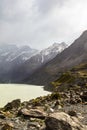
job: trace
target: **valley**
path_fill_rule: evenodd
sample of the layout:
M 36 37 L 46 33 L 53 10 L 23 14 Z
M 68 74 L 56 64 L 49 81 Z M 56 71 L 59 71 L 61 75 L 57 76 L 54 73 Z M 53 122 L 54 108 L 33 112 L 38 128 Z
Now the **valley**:
M 40 51 L 35 49 L 33 49 L 28 46 L 19 46 L 7 44 L 4 44 L 0 45 L 0 82 L 3 83 L 20 83 L 26 78 L 36 71 L 39 68 L 55 57 L 55 56 L 65 49 L 67 46 L 67 44 L 63 43 L 57 44 L 59 43 L 54 43 L 53 45 L 45 49 Z
M 0 0 L 0 130 L 87 130 L 87 19 L 87 0 Z
M 86 31 L 82 33 L 82 34 L 79 38 L 75 40 L 73 44 L 66 48 L 61 52 L 55 55 L 55 57 L 51 59 L 47 60 L 49 62 L 45 62 L 29 75 L 28 74 L 23 76 L 21 80 L 19 72 L 21 72 L 21 76 L 25 71 L 23 65 L 18 71 L 14 71 L 16 75 L 18 80 L 14 80 L 15 78 L 12 78 L 14 83 L 22 83 L 22 86 L 21 84 L 16 86 L 16 84 L 7 84 L 11 86 L 10 87 L 6 85 L 2 86 L 3 89 L 7 87 L 9 93 L 11 94 L 8 96 L 7 94 L 8 102 L 4 107 L 0 108 L 0 129 L 3 130 L 16 130 L 14 129 L 21 130 L 87 130 L 87 52 L 87 47 L 86 49 L 87 43 L 87 31 Z M 28 62 L 26 61 L 22 64 L 24 65 L 26 62 L 27 71 L 30 67 L 29 64 L 34 62 L 33 61 L 31 57 Z M 27 84 L 31 84 L 38 85 L 40 86 L 24 85 L 24 83 Z M 36 64 L 37 62 L 37 57 L 40 57 L 36 55 L 35 54 Z M 10 97 L 13 101 L 8 100 L 10 95 Z M 44 86 L 44 91 L 43 89 L 41 86 Z M 43 61 L 41 58 L 40 63 Z M 12 91 L 9 91 L 11 87 Z M 5 94 L 4 98 L 6 96 L 6 92 Z M 47 50 L 46 53 L 44 54 L 47 54 Z M 13 76 L 14 77 L 14 75 L 12 72 Z M 55 48 L 54 51 L 55 53 Z M 1 99 L 3 102 L 2 98 Z M 26 99 L 28 98 L 29 100 Z

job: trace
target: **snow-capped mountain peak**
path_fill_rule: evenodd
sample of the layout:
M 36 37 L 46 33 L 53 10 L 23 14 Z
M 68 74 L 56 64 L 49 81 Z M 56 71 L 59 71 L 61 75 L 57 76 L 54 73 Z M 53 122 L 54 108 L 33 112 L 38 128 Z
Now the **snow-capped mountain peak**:
M 28 46 L 19 46 L 6 44 L 7 45 L 0 45 L 0 81 L 6 82 L 10 81 L 11 82 L 15 82 L 23 79 L 28 75 L 32 73 L 37 69 L 52 59 L 59 53 L 64 50 L 67 46 L 67 45 L 63 43 L 59 44 L 58 43 L 54 43 L 53 45 L 41 51 L 39 51 L 35 49 L 33 49 Z
M 44 60 L 47 60 L 45 61 L 53 59 L 56 55 L 63 51 L 64 49 L 68 47 L 66 43 L 62 42 L 63 43 L 55 43 L 49 47 L 41 51 L 40 54 L 42 57 L 42 62 L 44 62 Z
M 16 62 L 20 63 L 24 62 L 32 56 L 37 52 L 38 52 L 38 50 L 30 48 L 30 47 L 26 45 L 27 46 L 20 46 L 20 47 L 15 45 L 5 44 L 1 44 L 0 47 L 0 62 L 3 63 L 3 61 L 6 62 L 14 62 L 12 61 L 16 60 Z

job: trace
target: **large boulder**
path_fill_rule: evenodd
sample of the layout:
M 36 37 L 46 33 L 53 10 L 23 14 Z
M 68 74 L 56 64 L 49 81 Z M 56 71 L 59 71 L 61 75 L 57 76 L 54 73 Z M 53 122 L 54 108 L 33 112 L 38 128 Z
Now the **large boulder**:
M 46 130 L 87 130 L 87 127 L 85 127 L 80 123 L 82 122 L 78 122 L 80 121 L 75 117 L 72 117 L 67 114 L 63 112 L 55 112 L 57 113 L 53 113 L 48 116 L 45 121 L 46 126 Z
M 18 112 L 18 116 L 24 115 L 22 116 L 25 118 L 34 118 L 45 119 L 46 115 L 47 114 L 42 111 L 37 109 L 31 109 L 29 110 L 25 108 L 22 109 L 21 108 Z

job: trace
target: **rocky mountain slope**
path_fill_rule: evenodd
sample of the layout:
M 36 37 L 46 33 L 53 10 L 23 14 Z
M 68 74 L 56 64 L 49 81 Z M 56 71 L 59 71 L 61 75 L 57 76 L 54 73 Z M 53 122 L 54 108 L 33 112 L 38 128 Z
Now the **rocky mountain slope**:
M 0 45 L 0 81 L 2 82 L 6 82 L 4 81 L 9 80 L 10 82 L 9 76 L 11 75 L 10 71 L 15 67 L 17 67 L 24 63 L 24 62 L 32 56 L 37 53 L 37 50 L 33 49 L 28 46 L 21 46 L 19 47 L 15 45 L 7 44 L 4 44 Z
M 74 90 L 79 92 L 87 90 L 87 62 L 85 63 L 83 63 L 79 65 L 74 67 L 70 70 L 62 73 L 61 74 L 59 77 L 60 78 L 58 78 L 54 81 L 50 83 L 54 90 L 59 91 L 69 91 L 67 90 L 71 91 L 69 90 Z
M 8 44 L 1 44 L 0 47 L 0 65 L 2 63 L 3 65 L 3 61 L 5 63 L 12 62 L 16 62 L 17 64 L 22 63 L 28 59 L 32 56 L 37 52 L 39 52 L 35 49 L 33 49 L 26 45 L 24 46 L 19 46 Z
M 44 63 L 43 62 L 45 63 L 49 61 L 54 58 L 57 54 L 61 53 L 64 49 L 68 47 L 69 46 L 65 43 L 63 42 L 61 43 L 55 43 L 49 47 L 39 52 L 38 55 L 37 54 L 34 58 L 39 61 L 40 62 Z M 39 59 L 37 59 L 37 58 L 38 58 Z
M 61 43 L 61 44 L 56 43 L 54 44 L 48 48 L 44 49 L 45 50 L 40 51 L 33 49 L 28 46 L 24 46 L 18 47 L 16 45 L 12 45 L 6 44 L 0 45 L 0 73 L 1 71 L 0 76 L 0 81 L 3 82 L 18 82 L 31 73 L 39 67 L 55 57 L 57 54 L 64 50 L 67 46 L 65 43 Z
M 59 43 L 61 44 L 55 43 L 53 45 L 39 52 L 35 55 L 30 58 L 30 59 L 25 62 L 23 63 L 25 64 L 21 64 L 19 67 L 15 67 L 13 68 L 11 73 L 12 73 L 11 79 L 12 78 L 11 80 L 14 82 L 20 82 L 20 80 L 21 80 L 32 74 L 33 72 L 39 68 L 52 59 L 58 54 L 64 50 L 67 46 L 65 43 Z M 19 76 L 20 78 L 20 79 L 18 78 Z
M 28 78 L 23 81 L 33 84 L 39 84 L 44 85 L 53 80 L 59 75 L 60 75 L 60 72 L 63 71 L 64 71 L 74 66 L 87 61 L 87 31 L 85 31 L 79 38 L 74 41 L 74 43 L 67 48 L 62 52 L 59 54 L 52 60 L 39 69 L 34 73 L 32 74 L 30 78 L 26 77 Z

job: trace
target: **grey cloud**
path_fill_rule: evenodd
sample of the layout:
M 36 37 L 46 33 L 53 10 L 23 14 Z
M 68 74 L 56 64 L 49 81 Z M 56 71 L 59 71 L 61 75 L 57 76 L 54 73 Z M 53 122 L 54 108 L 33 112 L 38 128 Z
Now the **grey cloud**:
M 24 3 L 24 0 L 7 0 L 9 1 L 5 0 L 0 0 L 0 20 L 11 22 L 16 22 L 24 20 L 26 20 L 26 18 L 31 16 L 30 8 L 31 6 L 30 7 L 31 3 L 30 5 L 28 0 L 26 0 Z
M 27 44 L 31 44 L 32 47 L 41 48 L 47 47 L 48 46 L 54 42 L 60 42 L 64 41 L 70 43 L 84 30 L 87 29 L 87 9 L 86 4 L 87 6 L 87 0 L 77 0 L 78 1 L 74 0 L 0 0 L 0 43 L 11 43 Z
M 15 2 L 10 0 L 6 1 L 7 0 L 0 0 L 0 20 L 6 20 L 12 18 L 10 17 L 14 17 L 13 15 L 15 4 L 16 6 L 16 0 L 15 1 Z
M 38 6 L 38 11 L 41 13 L 46 14 L 47 13 L 54 8 L 55 8 L 55 6 L 59 7 L 63 5 L 64 4 L 66 0 L 37 0 L 36 2 L 37 8 Z

